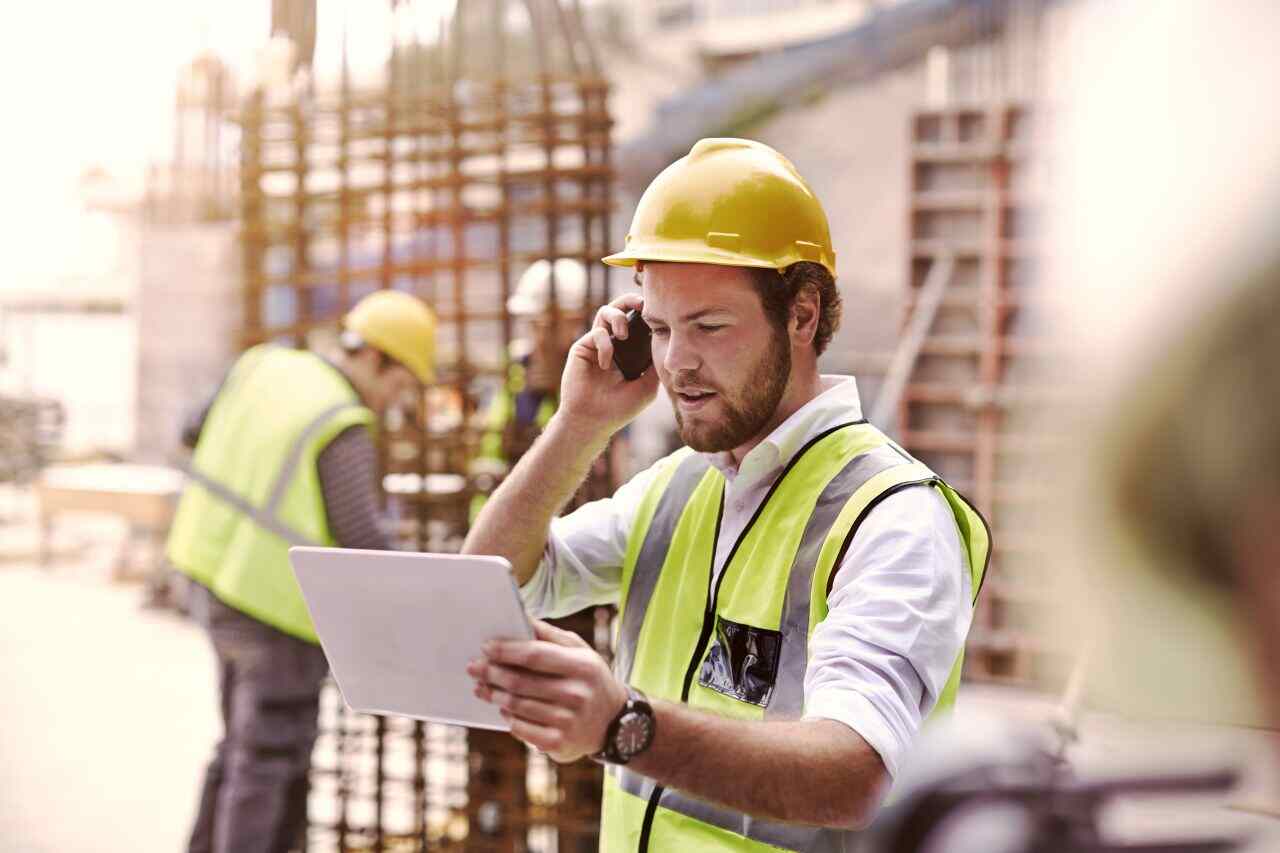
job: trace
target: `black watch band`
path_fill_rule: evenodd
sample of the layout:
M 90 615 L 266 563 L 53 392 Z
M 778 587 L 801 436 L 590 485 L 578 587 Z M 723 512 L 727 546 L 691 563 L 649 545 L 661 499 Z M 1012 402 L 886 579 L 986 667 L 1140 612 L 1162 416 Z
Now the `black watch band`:
M 628 685 L 628 699 L 607 728 L 602 750 L 591 757 L 597 760 L 615 764 L 625 764 L 646 750 L 652 743 L 656 729 L 656 719 L 647 697 L 640 691 Z

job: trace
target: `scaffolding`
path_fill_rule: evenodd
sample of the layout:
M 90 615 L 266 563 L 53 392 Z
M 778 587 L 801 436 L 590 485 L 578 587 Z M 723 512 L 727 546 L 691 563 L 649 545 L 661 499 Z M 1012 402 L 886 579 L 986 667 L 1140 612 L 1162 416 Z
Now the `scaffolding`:
M 892 363 L 876 410 L 885 423 L 897 422 L 901 444 L 971 498 L 993 526 L 994 552 L 968 645 L 967 674 L 986 680 L 1023 684 L 1057 679 L 1067 664 L 1061 653 L 1044 647 L 1034 626 L 1047 604 L 1045 579 L 1035 574 L 1036 556 L 1043 547 L 1034 534 L 1044 492 L 1034 481 L 1034 458 L 1054 448 L 1053 439 L 1020 430 L 1019 412 L 1049 402 L 1054 392 L 1035 380 L 1037 364 L 1047 355 L 1026 310 L 1028 289 L 1035 280 L 1037 219 L 1043 204 L 1043 176 L 1033 150 L 1032 114 L 1022 104 L 1003 103 L 992 106 L 921 110 L 912 118 L 909 211 L 909 293 L 906 303 L 903 341 Z
M 395 40 L 383 82 L 373 88 L 354 85 L 344 57 L 340 82 L 332 92 L 295 79 L 286 91 L 258 90 L 243 104 L 238 119 L 241 144 L 239 183 L 243 292 L 242 347 L 268 341 L 323 349 L 334 341 L 337 321 L 346 309 L 374 290 L 392 288 L 415 294 L 432 305 L 439 319 L 437 383 L 424 391 L 408 417 L 388 418 L 381 431 L 387 506 L 404 546 L 426 551 L 455 551 L 465 535 L 471 498 L 494 488 L 494 475 L 471 473 L 483 429 L 481 404 L 505 379 L 514 330 L 506 305 L 515 279 L 533 260 L 567 258 L 585 261 L 589 274 L 584 317 L 611 296 L 607 269 L 597 262 L 609 249 L 612 173 L 607 89 L 578 8 L 547 0 L 461 0 L 434 42 Z M 323 696 L 308 811 L 308 850 L 594 850 L 598 845 L 600 768 L 589 762 L 557 768 L 507 735 L 350 712 L 331 685 Z M 567 622 L 604 651 L 609 614 L 588 612 Z M 580 498 L 601 494 L 611 486 L 599 471 Z

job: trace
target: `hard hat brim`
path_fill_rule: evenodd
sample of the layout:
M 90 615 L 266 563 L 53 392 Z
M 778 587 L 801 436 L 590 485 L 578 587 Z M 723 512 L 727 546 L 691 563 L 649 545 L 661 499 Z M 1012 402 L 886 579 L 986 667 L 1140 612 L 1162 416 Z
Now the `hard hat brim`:
M 392 343 L 380 343 L 375 340 L 366 339 L 365 343 L 407 369 L 424 387 L 434 384 L 435 378 L 434 368 L 424 360 L 402 351 Z
M 603 263 L 618 267 L 633 267 L 638 262 L 656 262 L 697 263 L 766 269 L 784 270 L 793 264 L 806 261 L 821 264 L 835 277 L 835 257 L 822 258 L 796 251 L 786 253 L 771 260 L 743 253 L 699 243 L 695 244 L 682 242 L 661 244 L 630 244 L 626 249 L 603 258 Z
M 417 378 L 421 385 L 425 386 L 429 386 L 433 384 L 435 380 L 435 374 L 434 369 L 422 365 L 416 366 L 406 364 L 412 374 Z
M 617 267 L 633 267 L 639 262 L 703 263 L 707 264 L 772 269 L 782 269 L 790 263 L 779 265 L 746 255 L 710 247 L 694 248 L 652 248 L 647 250 L 643 247 L 632 248 L 602 258 L 603 263 Z

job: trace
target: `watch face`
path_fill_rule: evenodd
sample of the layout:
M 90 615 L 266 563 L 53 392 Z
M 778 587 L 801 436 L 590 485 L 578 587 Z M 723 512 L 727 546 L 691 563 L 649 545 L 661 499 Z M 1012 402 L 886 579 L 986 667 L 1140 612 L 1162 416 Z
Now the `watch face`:
M 648 715 L 635 711 L 630 711 L 620 719 L 615 740 L 616 749 L 621 755 L 629 757 L 637 754 L 646 748 L 652 735 L 652 721 Z

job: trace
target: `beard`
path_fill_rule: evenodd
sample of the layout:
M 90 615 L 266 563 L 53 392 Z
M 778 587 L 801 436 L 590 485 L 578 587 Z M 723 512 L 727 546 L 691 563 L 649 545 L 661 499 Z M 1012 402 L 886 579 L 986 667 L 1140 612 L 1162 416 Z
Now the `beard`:
M 761 432 L 775 413 L 785 391 L 791 371 L 789 340 L 785 332 L 781 330 L 771 336 L 769 346 L 746 373 L 746 378 L 738 388 L 727 389 L 701 378 L 696 371 L 685 371 L 671 377 L 671 384 L 691 385 L 715 391 L 720 411 L 716 418 L 694 416 L 686 419 L 678 405 L 673 405 L 679 434 L 685 444 L 698 452 L 724 452 L 740 446 Z M 668 386 L 668 395 L 675 396 Z

